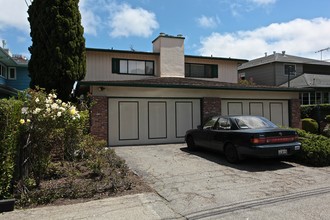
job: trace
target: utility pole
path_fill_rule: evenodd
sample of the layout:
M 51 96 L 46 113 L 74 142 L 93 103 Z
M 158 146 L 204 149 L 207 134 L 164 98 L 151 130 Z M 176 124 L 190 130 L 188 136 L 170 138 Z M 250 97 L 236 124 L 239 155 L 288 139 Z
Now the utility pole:
M 322 55 L 323 51 L 328 51 L 330 48 L 330 47 L 326 47 L 328 48 L 325 48 L 315 52 L 316 53 L 320 53 L 321 55 L 321 61 L 322 59 Z

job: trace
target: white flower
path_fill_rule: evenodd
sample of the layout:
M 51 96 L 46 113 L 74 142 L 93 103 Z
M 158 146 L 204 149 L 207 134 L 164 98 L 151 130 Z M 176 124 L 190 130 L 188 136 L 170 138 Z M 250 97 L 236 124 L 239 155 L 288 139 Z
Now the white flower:
M 48 104 L 52 104 L 53 102 L 53 100 L 52 99 L 48 97 L 46 100 L 47 105 Z
M 23 114 L 27 114 L 28 112 L 28 108 L 27 107 L 23 107 L 21 110 L 22 115 Z
M 62 102 L 62 100 L 61 99 L 57 99 L 56 102 L 56 103 L 61 104 Z
M 38 114 L 41 110 L 40 108 L 36 108 L 32 113 L 34 114 Z
M 59 110 L 63 112 L 64 110 L 65 112 L 65 108 L 63 107 L 59 107 Z
M 61 116 L 62 112 L 58 112 L 57 115 L 59 118 Z
M 27 119 L 26 122 L 29 123 L 32 121 L 29 119 Z
M 53 103 L 51 106 L 52 109 L 58 109 L 58 107 L 59 107 L 57 103 Z
M 37 103 L 40 101 L 38 97 L 35 99 L 36 104 Z
M 48 108 L 46 109 L 47 113 L 50 113 L 52 111 L 50 110 L 52 109 Z
M 20 119 L 19 123 L 20 121 L 20 124 L 24 124 L 25 122 L 25 120 L 24 119 Z

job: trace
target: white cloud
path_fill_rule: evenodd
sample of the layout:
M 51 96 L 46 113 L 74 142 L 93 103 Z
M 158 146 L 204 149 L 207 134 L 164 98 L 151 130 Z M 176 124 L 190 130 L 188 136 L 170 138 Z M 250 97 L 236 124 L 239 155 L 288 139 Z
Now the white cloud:
M 266 5 L 275 4 L 277 0 L 248 0 L 258 5 Z
M 204 15 L 201 16 L 201 17 L 197 19 L 198 25 L 205 28 L 213 28 L 218 27 L 216 26 L 220 23 L 220 19 L 217 17 L 208 17 Z
M 102 25 L 101 22 L 101 17 L 96 14 L 101 11 L 104 6 L 104 2 L 99 2 L 91 0 L 80 0 L 79 4 L 79 8 L 81 15 L 82 18 L 81 22 L 84 29 L 85 34 L 90 34 L 96 36 L 98 31 Z
M 285 51 L 289 54 L 309 57 L 314 58 L 318 57 L 315 51 L 330 46 L 330 38 L 327 37 L 330 35 L 330 19 L 326 18 L 317 18 L 310 20 L 296 19 L 286 23 L 274 23 L 268 26 L 249 31 L 241 31 L 233 33 L 213 33 L 209 36 L 205 37 L 201 40 L 201 48 L 197 51 L 202 55 L 210 55 L 224 57 L 233 57 L 247 59 L 251 59 L 263 56 L 265 52 L 271 53 L 274 51 Z
M 29 23 L 27 19 L 28 15 L 27 13 L 28 7 L 25 1 L 23 0 L 0 0 L 1 9 L 0 18 L 0 30 L 2 30 L 8 28 L 15 28 L 24 32 L 28 33 L 30 29 Z
M 153 33 L 153 31 L 159 27 L 155 14 L 146 10 L 142 8 L 134 8 L 127 4 L 116 5 L 116 6 L 112 5 L 109 9 L 111 10 L 111 14 L 109 22 L 109 25 L 111 29 L 110 34 L 113 37 L 127 37 L 131 36 L 148 37 Z

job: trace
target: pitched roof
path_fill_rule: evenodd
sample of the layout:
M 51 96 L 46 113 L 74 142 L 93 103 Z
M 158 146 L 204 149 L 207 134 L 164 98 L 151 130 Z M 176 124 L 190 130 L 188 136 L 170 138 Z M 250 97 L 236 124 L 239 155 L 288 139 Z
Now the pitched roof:
M 292 88 L 288 88 L 272 86 L 258 85 L 244 85 L 236 83 L 230 83 L 214 81 L 193 79 L 188 78 L 170 77 L 153 77 L 139 80 L 133 80 L 111 81 L 82 81 L 79 83 L 83 85 L 98 86 L 114 86 L 137 87 L 146 87 L 169 88 L 178 88 L 201 89 L 229 90 L 251 90 L 274 91 L 283 91 L 298 92 L 302 89 Z
M 319 74 L 315 74 L 305 73 L 296 77 L 290 81 L 291 86 L 292 86 L 299 88 L 329 88 L 330 86 L 330 75 Z M 287 83 L 284 83 L 284 84 L 280 86 L 287 86 Z
M 12 56 L 8 50 L 1 47 L 0 48 L 0 62 L 1 62 L 8 66 L 26 66 L 28 65 L 28 61 L 27 59 L 23 59 L 23 56 L 16 55 Z
M 330 62 L 323 61 L 312 59 L 301 57 L 290 55 L 283 53 L 274 53 L 274 54 L 267 56 L 255 59 L 248 62 L 244 63 L 238 67 L 238 70 L 241 70 L 253 67 L 262 65 L 276 62 L 289 63 L 304 64 L 321 65 L 326 66 L 330 66 Z

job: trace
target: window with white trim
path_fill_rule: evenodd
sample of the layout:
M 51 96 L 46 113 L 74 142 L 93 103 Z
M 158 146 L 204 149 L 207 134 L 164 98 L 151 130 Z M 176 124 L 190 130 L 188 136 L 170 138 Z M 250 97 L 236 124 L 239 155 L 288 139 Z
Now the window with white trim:
M 7 68 L 3 65 L 0 63 L 0 77 L 6 78 L 7 76 Z
M 8 79 L 12 80 L 16 80 L 16 67 L 9 67 L 8 70 Z

